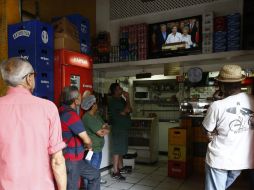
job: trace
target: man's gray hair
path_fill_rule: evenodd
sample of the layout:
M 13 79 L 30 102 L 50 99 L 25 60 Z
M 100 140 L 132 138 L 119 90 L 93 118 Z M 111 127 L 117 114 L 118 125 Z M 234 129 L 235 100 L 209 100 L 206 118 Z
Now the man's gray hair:
M 70 105 L 78 98 L 80 94 L 78 88 L 75 86 L 66 86 L 68 87 L 64 87 L 61 94 L 61 104 Z
M 16 87 L 18 85 L 22 84 L 23 80 L 24 80 L 24 76 L 32 72 L 34 72 L 32 65 L 26 60 L 22 58 L 16 57 L 12 57 L 14 58 L 10 58 L 2 63 L 0 66 L 1 74 L 4 81 L 10 86 Z

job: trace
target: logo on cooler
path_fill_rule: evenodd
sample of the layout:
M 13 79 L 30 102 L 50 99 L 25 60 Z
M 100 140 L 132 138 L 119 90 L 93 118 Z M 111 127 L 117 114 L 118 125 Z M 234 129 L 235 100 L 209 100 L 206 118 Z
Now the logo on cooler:
M 43 30 L 41 34 L 41 38 L 43 43 L 46 44 L 48 43 L 48 35 L 47 31 Z
M 29 37 L 31 33 L 30 31 L 26 30 L 20 30 L 18 31 L 13 34 L 13 38 L 14 40 L 20 37 L 24 36 L 25 37 Z
M 72 57 L 72 61 L 75 63 L 78 63 L 83 65 L 87 65 L 88 63 L 88 61 L 84 59 L 78 57 L 74 57 L 73 59 Z

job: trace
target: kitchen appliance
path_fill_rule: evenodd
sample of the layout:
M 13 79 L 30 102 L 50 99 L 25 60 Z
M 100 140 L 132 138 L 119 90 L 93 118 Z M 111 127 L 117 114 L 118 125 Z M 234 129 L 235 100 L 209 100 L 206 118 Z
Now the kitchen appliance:
M 148 87 L 135 87 L 134 98 L 134 100 L 150 100 L 149 90 Z
M 92 58 L 84 54 L 79 53 L 66 50 L 67 49 L 63 49 L 59 50 L 55 50 L 54 65 L 55 90 L 55 102 L 58 106 L 60 103 L 60 96 L 62 88 L 66 86 L 77 86 L 80 91 L 81 95 L 86 91 L 92 91 L 93 89 L 93 63 Z

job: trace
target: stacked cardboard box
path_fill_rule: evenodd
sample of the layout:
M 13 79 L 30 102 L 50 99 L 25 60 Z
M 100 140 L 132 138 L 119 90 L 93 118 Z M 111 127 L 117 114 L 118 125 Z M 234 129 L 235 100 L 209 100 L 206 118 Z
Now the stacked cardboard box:
M 169 146 L 168 151 L 168 176 L 178 178 L 186 178 L 190 172 L 191 170 L 191 160 L 192 156 L 191 139 L 191 120 L 187 119 L 182 119 L 180 126 L 181 127 L 171 128 L 168 131 Z
M 59 33 L 67 33 L 69 37 L 70 37 L 74 40 L 72 40 L 65 35 L 66 36 L 57 39 L 57 42 L 59 45 L 67 47 L 66 49 L 71 50 L 70 47 L 75 49 L 74 51 L 83 53 L 89 55 L 91 52 L 90 28 L 90 23 L 88 19 L 79 14 L 73 14 L 63 17 L 56 17 L 52 19 L 54 27 L 58 29 L 56 32 Z M 77 50 L 77 44 L 73 41 L 78 41 L 79 45 L 78 51 Z M 66 32 L 61 32 L 61 31 L 65 31 Z M 69 24 L 71 23 L 72 25 Z
M 54 94 L 53 89 L 54 82 L 53 71 L 53 48 L 54 44 L 53 39 L 53 28 L 51 25 L 37 21 L 38 20 L 32 20 L 34 21 L 29 21 L 11 25 L 8 26 L 8 57 L 21 57 L 27 59 L 32 65 L 34 69 L 37 73 L 36 82 L 36 87 L 33 93 L 37 96 L 48 99 L 53 101 Z
M 62 18 L 56 21 L 52 24 L 54 28 L 54 38 L 55 36 L 54 43 L 54 48 L 57 49 L 65 49 L 77 52 L 80 52 L 80 44 L 78 31 L 75 25 L 74 25 L 65 17 Z

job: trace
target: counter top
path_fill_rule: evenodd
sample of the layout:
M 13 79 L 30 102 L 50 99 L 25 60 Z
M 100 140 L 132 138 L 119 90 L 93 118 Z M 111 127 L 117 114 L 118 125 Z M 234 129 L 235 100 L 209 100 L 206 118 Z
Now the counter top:
M 155 117 L 150 117 L 152 118 L 144 117 L 131 117 L 131 120 L 153 120 L 157 118 Z

